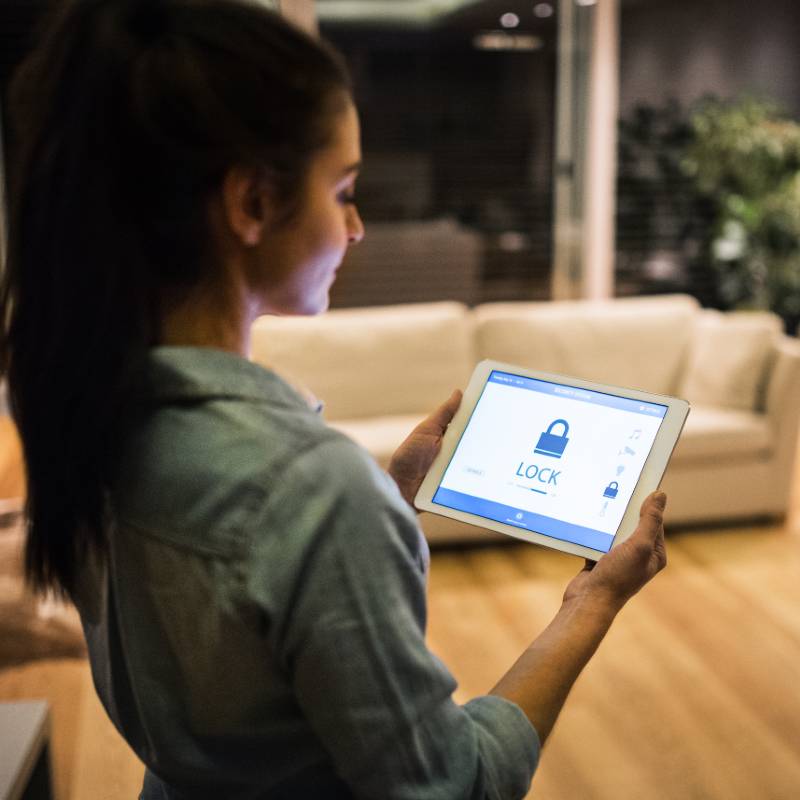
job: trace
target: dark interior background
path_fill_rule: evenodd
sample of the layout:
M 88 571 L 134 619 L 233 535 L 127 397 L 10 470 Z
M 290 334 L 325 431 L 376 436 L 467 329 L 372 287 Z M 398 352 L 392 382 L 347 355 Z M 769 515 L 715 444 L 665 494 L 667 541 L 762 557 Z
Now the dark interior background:
M 364 244 L 352 252 L 333 291 L 334 306 L 452 298 L 471 303 L 504 299 L 544 299 L 549 297 L 552 254 L 552 167 L 555 109 L 557 42 L 556 14 L 544 19 L 533 14 L 534 0 L 483 0 L 426 28 L 349 24 L 321 24 L 322 32 L 343 51 L 353 71 L 362 120 L 365 166 L 358 190 L 359 205 L 369 230 Z M 792 114 L 800 117 L 800 4 L 793 0 L 639 0 L 622 0 L 620 116 L 628 117 L 639 104 L 662 105 L 671 97 L 687 107 L 705 93 L 732 98 L 749 91 L 778 101 Z M 709 305 L 716 302 L 711 277 L 702 265 L 690 264 L 678 244 L 667 201 L 675 186 L 649 187 L 644 197 L 638 184 L 619 175 L 617 294 L 688 291 Z M 13 69 L 34 41 L 36 26 L 52 0 L 0 0 L 0 100 L 5 124 L 8 81 Z M 499 16 L 511 10 L 521 18 L 513 32 L 534 35 L 541 41 L 537 50 L 517 52 L 477 50 L 472 41 L 481 32 L 500 29 Z M 4 123 L 6 161 L 13 161 L 13 141 Z

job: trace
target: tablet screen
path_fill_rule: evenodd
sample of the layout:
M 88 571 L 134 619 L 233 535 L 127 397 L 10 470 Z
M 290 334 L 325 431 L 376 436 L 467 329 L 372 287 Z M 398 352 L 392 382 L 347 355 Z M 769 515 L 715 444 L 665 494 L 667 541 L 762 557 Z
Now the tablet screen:
M 433 498 L 433 503 L 604 552 L 609 550 L 666 413 L 668 406 L 493 370 L 488 379 Z

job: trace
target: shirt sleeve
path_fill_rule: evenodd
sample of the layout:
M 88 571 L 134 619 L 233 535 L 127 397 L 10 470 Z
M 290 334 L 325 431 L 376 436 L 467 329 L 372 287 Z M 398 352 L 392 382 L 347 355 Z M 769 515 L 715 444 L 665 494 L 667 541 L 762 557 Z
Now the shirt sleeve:
M 427 549 L 413 514 L 387 476 L 349 441 L 334 438 L 295 460 L 270 498 L 272 508 L 284 521 L 281 530 L 293 540 L 283 551 L 299 554 L 287 560 L 286 581 L 276 613 L 275 645 L 278 657 L 291 679 L 303 713 L 333 759 L 336 770 L 359 798 L 407 798 L 522 798 L 528 790 L 539 756 L 539 737 L 518 706 L 498 696 L 480 697 L 461 707 L 451 697 L 457 684 L 443 663 L 429 651 L 425 642 Z

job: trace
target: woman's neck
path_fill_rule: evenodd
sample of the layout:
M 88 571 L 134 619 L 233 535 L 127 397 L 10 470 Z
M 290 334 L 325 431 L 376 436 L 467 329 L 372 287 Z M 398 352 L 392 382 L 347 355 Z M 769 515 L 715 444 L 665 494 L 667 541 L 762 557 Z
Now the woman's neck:
M 162 300 L 161 326 L 158 345 L 206 347 L 232 352 L 248 358 L 250 349 L 250 328 L 259 311 L 245 292 L 229 285 L 225 287 L 199 288 L 177 296 L 173 295 Z

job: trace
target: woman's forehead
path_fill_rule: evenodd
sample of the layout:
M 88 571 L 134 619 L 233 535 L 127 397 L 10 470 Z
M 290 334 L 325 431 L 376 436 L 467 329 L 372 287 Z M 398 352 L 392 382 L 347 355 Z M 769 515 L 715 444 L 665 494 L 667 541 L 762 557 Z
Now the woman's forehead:
M 336 161 L 340 162 L 340 169 L 344 172 L 351 172 L 359 166 L 361 159 L 360 128 L 358 114 L 354 104 L 348 103 L 344 110 L 336 115 L 333 124 L 333 134 L 329 153 Z

